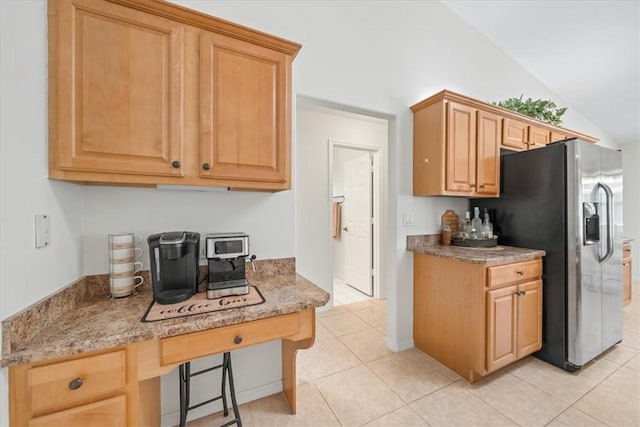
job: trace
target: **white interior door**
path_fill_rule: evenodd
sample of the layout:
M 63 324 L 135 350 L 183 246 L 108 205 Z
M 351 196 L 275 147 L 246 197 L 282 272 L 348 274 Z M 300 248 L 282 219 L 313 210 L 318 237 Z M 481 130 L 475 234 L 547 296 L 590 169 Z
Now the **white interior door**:
M 343 237 L 345 241 L 345 282 L 349 285 L 368 295 L 373 297 L 372 261 L 372 180 L 371 153 L 366 153 L 359 157 L 345 162 L 344 167 L 344 192 L 345 200 L 343 204 Z

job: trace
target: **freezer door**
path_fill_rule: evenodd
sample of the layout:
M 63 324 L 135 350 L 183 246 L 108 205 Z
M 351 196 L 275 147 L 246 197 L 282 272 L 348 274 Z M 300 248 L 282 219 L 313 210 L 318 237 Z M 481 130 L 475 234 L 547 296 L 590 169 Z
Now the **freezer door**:
M 577 140 L 568 142 L 567 159 L 567 170 L 574 192 L 568 186 L 568 220 L 575 218 L 569 230 L 568 240 L 569 262 L 576 266 L 568 269 L 568 297 L 567 306 L 568 342 L 568 361 L 575 365 L 581 366 L 621 340 L 622 324 L 622 270 L 621 251 L 622 203 L 621 199 L 622 181 L 620 153 Z

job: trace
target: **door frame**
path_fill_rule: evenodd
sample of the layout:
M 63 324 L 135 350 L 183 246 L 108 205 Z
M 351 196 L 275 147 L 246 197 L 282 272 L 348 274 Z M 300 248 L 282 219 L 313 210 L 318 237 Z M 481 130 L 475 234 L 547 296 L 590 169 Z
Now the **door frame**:
M 382 228 L 383 222 L 381 215 L 381 183 L 380 162 L 381 148 L 365 144 L 329 139 L 328 140 L 328 184 L 330 189 L 327 202 L 327 208 L 330 219 L 333 213 L 332 209 L 333 197 L 332 191 L 333 187 L 334 153 L 334 148 L 343 148 L 356 150 L 371 154 L 373 161 L 373 229 L 372 244 L 373 254 L 372 258 L 373 278 L 373 298 L 384 298 L 385 295 L 380 278 L 383 277 L 383 267 L 381 249 Z M 329 235 L 330 263 L 331 279 L 334 277 L 332 236 Z M 332 286 L 332 296 L 333 294 L 333 284 Z

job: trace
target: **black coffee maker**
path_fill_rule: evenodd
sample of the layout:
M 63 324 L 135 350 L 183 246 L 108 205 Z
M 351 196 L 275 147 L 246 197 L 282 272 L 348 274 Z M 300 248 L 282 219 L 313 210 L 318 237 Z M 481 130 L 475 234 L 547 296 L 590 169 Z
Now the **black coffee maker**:
M 195 232 L 179 231 L 161 233 L 150 235 L 147 240 L 149 245 L 151 272 L 151 278 L 154 300 L 161 304 L 169 304 L 181 302 L 188 299 L 197 292 L 197 288 L 199 273 L 199 252 L 200 234 Z

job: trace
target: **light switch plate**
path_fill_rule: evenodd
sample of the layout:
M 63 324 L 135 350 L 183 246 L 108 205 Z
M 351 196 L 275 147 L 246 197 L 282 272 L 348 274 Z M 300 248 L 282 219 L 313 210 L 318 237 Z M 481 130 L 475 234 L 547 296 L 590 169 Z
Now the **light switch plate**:
M 47 247 L 51 245 L 51 235 L 50 220 L 50 216 L 46 214 L 36 214 L 35 217 L 35 244 L 36 248 L 40 248 Z
M 414 226 L 415 224 L 414 213 L 412 212 L 404 212 L 403 217 L 403 225 L 406 226 Z

